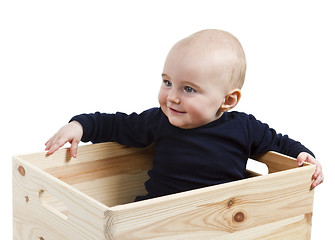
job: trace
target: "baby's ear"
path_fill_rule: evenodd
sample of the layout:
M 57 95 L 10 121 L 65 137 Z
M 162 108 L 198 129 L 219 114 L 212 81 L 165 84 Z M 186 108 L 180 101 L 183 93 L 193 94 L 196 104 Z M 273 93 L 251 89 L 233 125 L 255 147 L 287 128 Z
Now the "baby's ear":
M 221 106 L 221 110 L 225 112 L 230 110 L 234 108 L 238 103 L 241 97 L 241 90 L 239 89 L 235 89 L 231 91 L 226 95 L 226 96 Z

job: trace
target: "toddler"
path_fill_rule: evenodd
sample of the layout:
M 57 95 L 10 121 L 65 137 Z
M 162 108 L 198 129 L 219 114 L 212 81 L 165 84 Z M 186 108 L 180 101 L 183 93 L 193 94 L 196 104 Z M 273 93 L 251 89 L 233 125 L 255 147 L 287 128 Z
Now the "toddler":
M 297 164 L 301 165 L 305 161 L 316 165 L 316 170 L 313 176 L 314 180 L 312 184 L 313 188 L 323 181 L 323 175 L 321 165 L 314 157 L 313 153 L 299 142 L 293 140 L 286 135 L 278 134 L 266 124 L 256 120 L 254 116 L 239 112 L 231 111 L 239 102 L 241 95 L 241 89 L 245 79 L 246 63 L 244 52 L 238 40 L 228 32 L 210 29 L 198 32 L 176 43 L 169 52 L 165 62 L 162 77 L 162 83 L 158 97 L 160 107 L 147 110 L 139 114 L 133 113 L 129 115 L 122 113 L 109 114 L 97 112 L 93 114 L 83 114 L 74 117 L 52 137 L 46 143 L 46 149 L 50 155 L 67 142 L 71 143 L 71 156 L 76 157 L 78 144 L 80 141 L 97 143 L 102 142 L 114 141 L 124 145 L 135 147 L 145 147 L 154 143 L 156 153 L 153 162 L 153 167 L 148 173 L 150 178 L 145 184 L 148 194 L 144 196 L 138 196 L 136 200 L 142 200 L 213 185 L 220 184 L 245 178 L 247 161 L 250 156 L 270 151 L 274 151 L 297 158 Z

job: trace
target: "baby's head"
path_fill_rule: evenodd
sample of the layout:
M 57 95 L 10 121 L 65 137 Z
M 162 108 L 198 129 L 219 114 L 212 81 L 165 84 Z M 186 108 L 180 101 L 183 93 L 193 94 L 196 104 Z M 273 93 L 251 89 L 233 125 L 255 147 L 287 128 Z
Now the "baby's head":
M 219 30 L 203 30 L 183 39 L 174 45 L 170 51 L 166 59 L 162 75 L 163 81 L 159 94 L 159 99 L 160 105 L 163 111 L 168 118 L 171 124 L 181 128 L 196 128 L 214 121 L 220 117 L 224 111 L 228 111 L 237 105 L 241 95 L 241 89 L 244 82 L 246 67 L 246 62 L 244 52 L 238 40 L 232 34 Z

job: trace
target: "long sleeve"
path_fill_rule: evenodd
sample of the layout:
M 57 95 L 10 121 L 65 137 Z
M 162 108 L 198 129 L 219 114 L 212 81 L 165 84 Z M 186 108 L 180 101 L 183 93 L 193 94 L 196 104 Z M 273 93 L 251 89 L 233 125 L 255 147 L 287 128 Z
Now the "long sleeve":
M 273 129 L 268 126 L 268 125 L 257 120 L 251 115 L 249 115 L 248 122 L 249 138 L 250 148 L 249 146 L 250 151 L 250 155 L 254 155 L 268 151 L 274 151 L 296 158 L 300 152 L 307 152 L 314 156 L 314 155 L 309 149 L 304 146 L 299 142 L 292 139 L 285 135 L 278 133 Z
M 110 114 L 97 112 L 90 114 L 83 114 L 75 116 L 69 121 L 78 121 L 82 125 L 84 132 L 81 141 L 86 142 L 91 141 L 95 143 L 102 142 L 109 142 L 114 141 L 124 145 L 135 147 L 144 147 L 150 145 L 154 140 L 155 124 L 155 120 L 160 111 L 155 108 L 154 109 L 150 109 L 140 114 L 134 113 L 127 115 L 127 114 L 118 112 L 114 114 Z

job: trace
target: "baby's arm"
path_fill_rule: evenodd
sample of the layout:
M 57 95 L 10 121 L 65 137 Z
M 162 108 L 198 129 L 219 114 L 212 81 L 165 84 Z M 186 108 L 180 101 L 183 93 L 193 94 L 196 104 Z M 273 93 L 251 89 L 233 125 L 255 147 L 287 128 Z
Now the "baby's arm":
M 307 162 L 316 165 L 316 169 L 313 175 L 313 178 L 314 180 L 312 184 L 312 188 L 314 188 L 318 185 L 322 183 L 324 179 L 324 176 L 322 170 L 321 164 L 310 154 L 306 152 L 302 152 L 298 155 L 297 160 L 298 166 L 300 166 L 305 162 Z
M 324 178 L 321 165 L 313 156 L 313 153 L 299 142 L 289 138 L 287 135 L 277 134 L 275 130 L 269 127 L 268 125 L 261 122 L 256 119 L 252 115 L 248 115 L 248 128 L 249 134 L 251 141 L 251 155 L 254 155 L 266 152 L 267 151 L 275 151 L 295 158 L 296 156 L 298 166 L 300 166 L 305 162 L 311 163 L 316 165 L 316 169 L 313 175 L 313 182 L 311 186 L 313 189 L 318 185 L 323 182 Z
M 83 135 L 83 128 L 81 124 L 79 122 L 75 121 L 71 121 L 71 122 L 59 129 L 59 131 L 50 138 L 45 144 L 46 148 L 44 149 L 48 151 L 48 154 L 52 154 L 66 143 L 69 142 L 71 145 L 70 151 L 73 158 L 74 156 L 74 159 L 77 155 L 77 151 L 78 145 Z

